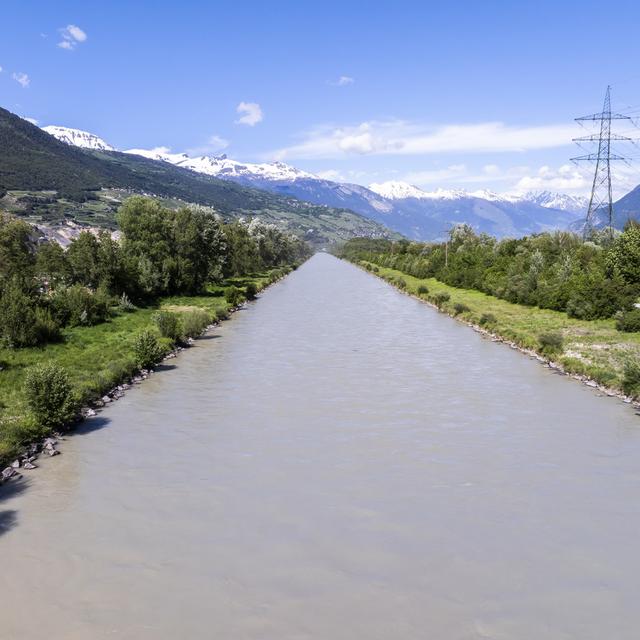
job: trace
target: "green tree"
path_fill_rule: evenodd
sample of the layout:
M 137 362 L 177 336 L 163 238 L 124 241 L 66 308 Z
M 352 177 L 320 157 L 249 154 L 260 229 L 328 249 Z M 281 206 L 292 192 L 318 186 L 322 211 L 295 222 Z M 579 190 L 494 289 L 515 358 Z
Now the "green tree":
M 28 406 L 38 421 L 47 428 L 56 429 L 62 427 L 72 418 L 75 409 L 72 386 L 67 372 L 57 364 L 49 363 L 35 366 L 27 372 L 24 385 L 24 391 Z

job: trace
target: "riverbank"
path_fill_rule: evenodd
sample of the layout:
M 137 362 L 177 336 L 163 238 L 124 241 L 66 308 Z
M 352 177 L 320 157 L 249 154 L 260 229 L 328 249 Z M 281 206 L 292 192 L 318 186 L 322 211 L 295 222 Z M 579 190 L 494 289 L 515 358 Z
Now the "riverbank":
M 549 366 L 609 395 L 615 395 L 628 402 L 635 401 L 623 392 L 624 365 L 629 359 L 640 360 L 640 335 L 636 333 L 623 333 L 617 330 L 613 319 L 589 321 L 573 319 L 561 312 L 514 304 L 474 290 L 460 289 L 445 284 L 433 278 L 417 278 L 400 271 L 361 260 L 358 265 L 378 276 L 410 295 L 465 323 L 494 340 L 504 342 Z M 545 353 L 540 342 L 540 335 L 557 334 L 562 335 L 562 351 L 555 354 Z
M 289 273 L 291 268 L 281 268 L 241 278 L 233 278 L 221 284 L 208 287 L 206 294 L 195 296 L 175 296 L 162 298 L 156 305 L 127 312 L 114 310 L 109 321 L 93 326 L 68 328 L 63 333 L 63 341 L 39 347 L 15 349 L 0 348 L 0 470 L 20 456 L 30 451 L 28 457 L 55 444 L 48 439 L 52 434 L 30 419 L 23 388 L 27 371 L 34 365 L 49 362 L 59 365 L 67 371 L 74 390 L 77 405 L 83 407 L 78 417 L 91 415 L 92 411 L 117 398 L 133 382 L 139 382 L 149 374 L 141 370 L 136 362 L 133 339 L 144 330 L 156 330 L 153 316 L 159 311 L 168 311 L 182 316 L 194 310 L 203 310 L 209 315 L 212 326 L 227 318 L 237 309 L 225 299 L 225 289 L 233 284 L 241 290 L 251 284 L 260 292 Z M 164 358 L 172 358 L 189 343 L 177 344 L 167 338 L 159 338 Z

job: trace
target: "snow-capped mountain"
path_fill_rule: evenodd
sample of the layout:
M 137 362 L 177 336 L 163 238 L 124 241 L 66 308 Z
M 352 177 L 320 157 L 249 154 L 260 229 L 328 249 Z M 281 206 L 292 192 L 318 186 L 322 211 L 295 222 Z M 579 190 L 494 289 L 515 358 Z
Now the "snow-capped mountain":
M 466 223 L 478 231 L 501 237 L 526 235 L 554 229 L 565 229 L 577 219 L 583 210 L 583 199 L 546 192 L 523 194 L 500 194 L 486 190 L 472 191 L 438 189 L 430 192 L 402 181 L 390 181 L 366 186 L 331 181 L 280 162 L 264 163 L 244 163 L 229 158 L 225 155 L 192 157 L 184 153 L 172 153 L 166 146 L 152 149 L 131 149 L 125 152 L 168 163 L 193 171 L 317 204 L 348 209 L 381 223 L 413 239 L 422 240 L 442 238 L 453 224 Z M 45 131 L 68 143 L 90 149 L 115 150 L 112 146 L 90 133 L 59 127 L 44 127 Z
M 56 126 L 46 126 L 41 129 L 60 140 L 70 145 L 89 149 L 105 151 L 115 151 L 116 149 L 99 137 L 86 131 L 66 127 Z
M 546 191 L 529 192 L 522 196 L 522 199 L 538 204 L 543 207 L 584 214 L 586 213 L 589 203 L 589 199 L 582 196 L 576 196 Z
M 303 178 L 315 179 L 316 176 L 281 162 L 263 163 L 244 163 L 230 159 L 225 154 L 218 156 L 203 156 L 191 157 L 184 153 L 172 154 L 165 146 L 149 150 L 141 149 L 130 149 L 125 152 L 167 162 L 198 172 L 222 178 L 234 179 L 248 176 L 257 179 L 291 181 Z

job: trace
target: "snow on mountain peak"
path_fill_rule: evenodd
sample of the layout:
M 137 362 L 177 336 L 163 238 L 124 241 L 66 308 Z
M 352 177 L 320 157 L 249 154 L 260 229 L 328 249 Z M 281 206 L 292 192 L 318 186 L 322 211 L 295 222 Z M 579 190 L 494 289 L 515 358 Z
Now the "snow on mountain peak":
M 271 181 L 290 181 L 302 178 L 316 178 L 316 176 L 281 162 L 275 162 L 259 164 L 255 163 L 244 163 L 230 159 L 224 154 L 217 156 L 201 156 L 191 157 L 184 153 L 173 154 L 167 147 L 159 147 L 151 150 L 139 149 L 131 149 L 125 152 L 157 160 L 161 160 L 193 171 L 223 178 L 237 178 L 243 176 Z
M 88 132 L 76 129 L 66 127 L 50 125 L 41 128 L 47 133 L 53 136 L 59 140 L 73 146 L 96 150 L 107 151 L 115 151 L 116 149 L 97 136 Z
M 434 191 L 425 191 L 415 186 L 405 182 L 399 181 L 390 181 L 382 183 L 371 183 L 368 188 L 372 191 L 388 199 L 396 200 L 405 199 L 431 199 L 452 200 L 470 196 L 465 190 L 448 190 L 439 188 Z
M 426 197 L 428 197 L 426 193 L 417 187 L 408 183 L 400 181 L 389 181 L 381 183 L 371 183 L 368 188 L 379 195 L 389 199 L 398 199 L 413 198 L 420 199 Z
M 576 213 L 585 213 L 589 203 L 589 199 L 583 196 L 578 196 L 546 191 L 537 191 L 535 192 L 529 192 L 520 197 L 521 199 L 529 201 L 539 205 L 545 208 L 556 209 Z

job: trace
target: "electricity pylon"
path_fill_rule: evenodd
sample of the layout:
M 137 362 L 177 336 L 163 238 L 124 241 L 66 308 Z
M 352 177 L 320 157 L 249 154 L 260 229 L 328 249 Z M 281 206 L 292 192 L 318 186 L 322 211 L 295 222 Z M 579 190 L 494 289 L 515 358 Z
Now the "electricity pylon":
M 599 211 L 607 216 L 609 232 L 613 235 L 613 207 L 611 173 L 611 161 L 626 161 L 625 157 L 612 152 L 611 141 L 631 141 L 631 138 L 616 134 L 611 131 L 612 120 L 631 120 L 631 117 L 611 112 L 610 86 L 607 86 L 603 108 L 602 112 L 574 119 L 580 124 L 589 121 L 599 124 L 599 133 L 574 139 L 576 143 L 590 142 L 597 143 L 597 151 L 571 159 L 576 163 L 585 161 L 595 163 L 595 169 L 588 209 L 583 232 L 585 238 L 592 234 L 594 219 Z

